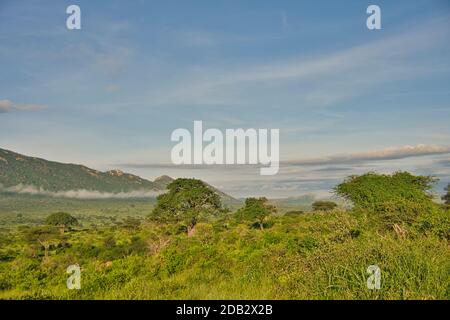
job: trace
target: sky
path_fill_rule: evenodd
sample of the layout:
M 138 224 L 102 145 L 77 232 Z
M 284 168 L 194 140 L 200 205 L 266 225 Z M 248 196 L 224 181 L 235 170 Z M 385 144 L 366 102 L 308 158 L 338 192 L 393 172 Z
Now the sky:
M 349 175 L 373 171 L 387 173 L 402 170 L 439 177 L 438 193 L 450 180 L 450 2 L 446 0 L 388 1 L 132 1 L 45 1 L 0 0 L 0 148 L 55 161 L 83 164 L 99 170 L 117 168 L 150 179 L 163 175 L 201 178 L 236 197 L 252 196 L 285 197 L 312 194 L 326 196 L 334 185 Z M 193 129 L 193 120 L 202 120 L 205 128 L 275 128 L 280 130 L 280 172 L 273 176 L 259 176 L 259 169 L 252 166 L 173 166 L 169 155 L 174 144 L 169 137 L 176 128 Z M 66 9 L 71 3 L 81 7 L 81 30 L 68 30 Z M 368 30 L 366 9 L 371 3 L 381 7 L 381 30 Z

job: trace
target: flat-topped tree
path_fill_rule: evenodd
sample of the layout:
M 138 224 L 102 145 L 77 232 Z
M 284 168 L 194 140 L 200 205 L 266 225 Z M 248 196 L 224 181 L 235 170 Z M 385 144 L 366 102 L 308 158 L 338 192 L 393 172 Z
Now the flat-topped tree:
M 187 231 L 190 235 L 198 220 L 202 217 L 219 213 L 222 209 L 221 201 L 219 195 L 215 192 L 203 182 L 201 180 L 193 179 L 179 178 L 170 183 L 167 187 L 168 192 L 162 194 L 157 197 L 157 204 L 152 212 L 151 217 L 156 220 L 167 222 L 175 221 L 176 222 L 184 222 L 187 226 Z
M 321 201 L 315 201 L 312 205 L 313 210 L 316 211 L 330 211 L 336 208 L 337 206 L 337 204 L 335 202 L 331 201 L 319 200 Z
M 355 208 L 366 210 L 383 219 L 389 226 L 398 223 L 411 223 L 420 215 L 430 212 L 435 206 L 432 200 L 431 188 L 436 181 L 435 178 L 428 176 L 419 176 L 413 175 L 407 172 L 396 172 L 393 174 L 381 174 L 371 172 L 358 176 L 350 176 L 342 183 L 336 186 L 334 190 L 336 194 L 352 202 Z
M 51 247 L 56 245 L 64 238 L 58 231 L 56 227 L 50 226 L 38 226 L 36 227 L 26 227 L 24 230 L 24 236 L 25 240 L 33 246 L 37 245 L 44 249 L 44 255 L 43 260 L 44 262 L 48 261 L 49 257 L 49 251 Z
M 54 213 L 47 217 L 46 222 L 46 224 L 59 227 L 61 234 L 64 234 L 65 230 L 71 227 L 72 226 L 78 225 L 78 222 L 76 218 L 67 213 L 63 212 L 56 212 L 58 213 Z

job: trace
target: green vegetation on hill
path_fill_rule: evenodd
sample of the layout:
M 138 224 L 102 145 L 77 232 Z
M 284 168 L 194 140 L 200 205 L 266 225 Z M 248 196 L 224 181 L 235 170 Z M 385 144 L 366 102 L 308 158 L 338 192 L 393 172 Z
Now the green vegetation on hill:
M 32 157 L 28 157 L 8 150 L 0 149 L 0 183 L 6 188 L 20 185 L 27 186 L 32 186 L 38 189 L 55 192 L 74 190 L 84 190 L 115 193 L 142 190 L 164 190 L 159 188 L 161 184 L 157 184 L 134 175 L 125 173 L 119 170 L 113 170 L 105 172 L 101 172 L 81 165 L 60 163 Z
M 119 193 L 129 193 L 125 197 L 157 197 L 150 191 L 155 191 L 159 193 L 166 191 L 167 186 L 175 180 L 166 175 L 156 178 L 153 182 L 118 170 L 111 170 L 104 173 L 81 165 L 60 163 L 22 155 L 8 150 L 0 149 L 0 193 L 22 193 L 73 198 L 86 198 L 111 197 Z M 222 192 L 213 186 L 206 184 L 210 189 L 219 195 L 222 201 L 227 207 L 234 208 L 241 205 L 240 201 Z

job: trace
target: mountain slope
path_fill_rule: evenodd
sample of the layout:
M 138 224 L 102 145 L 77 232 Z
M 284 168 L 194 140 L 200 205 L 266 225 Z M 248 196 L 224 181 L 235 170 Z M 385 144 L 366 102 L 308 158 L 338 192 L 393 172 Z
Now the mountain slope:
M 114 193 L 141 190 L 162 190 L 154 183 L 134 175 L 125 173 L 119 170 L 113 170 L 105 172 L 101 172 L 81 165 L 60 163 L 32 157 L 28 157 L 8 150 L 0 149 L 0 184 L 7 188 L 21 184 L 24 185 L 29 185 L 49 191 L 57 191 L 80 190 L 80 189 Z
M 153 181 L 147 180 L 135 175 L 125 173 L 119 170 L 112 170 L 105 172 L 101 172 L 82 165 L 61 163 L 33 157 L 30 157 L 0 148 L 0 187 L 9 188 L 20 185 L 29 186 L 42 190 L 53 192 L 80 190 L 95 191 L 106 193 L 114 193 L 140 191 L 153 191 L 162 192 L 166 190 L 167 185 L 173 181 L 174 179 L 166 175 L 160 176 Z M 240 204 L 241 202 L 213 187 L 209 185 L 221 197 L 224 204 Z

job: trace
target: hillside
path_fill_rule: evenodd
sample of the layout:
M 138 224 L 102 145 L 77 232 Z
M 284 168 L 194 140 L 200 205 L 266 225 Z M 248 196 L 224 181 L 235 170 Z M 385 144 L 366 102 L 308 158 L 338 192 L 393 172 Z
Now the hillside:
M 101 172 L 82 165 L 74 164 L 68 164 L 50 161 L 38 158 L 25 156 L 8 150 L 0 149 L 0 183 L 6 188 L 21 185 L 30 185 L 44 190 L 51 191 L 85 190 L 115 193 L 122 192 L 128 192 L 138 190 L 163 190 L 156 184 L 150 181 L 131 174 L 125 173 L 119 170 L 112 170 L 105 172 Z
M 169 183 L 175 180 L 167 175 L 162 175 L 153 181 L 147 180 L 135 175 L 123 172 L 117 169 L 104 172 L 98 171 L 79 164 L 69 164 L 50 161 L 44 159 L 26 156 L 18 153 L 0 148 L 0 188 L 13 190 L 17 186 L 31 186 L 34 188 L 51 192 L 58 192 L 78 190 L 83 190 L 100 192 L 105 193 L 114 193 L 140 191 L 148 191 L 163 192 Z M 218 193 L 225 205 L 236 205 L 242 203 L 210 185 L 214 191 Z

